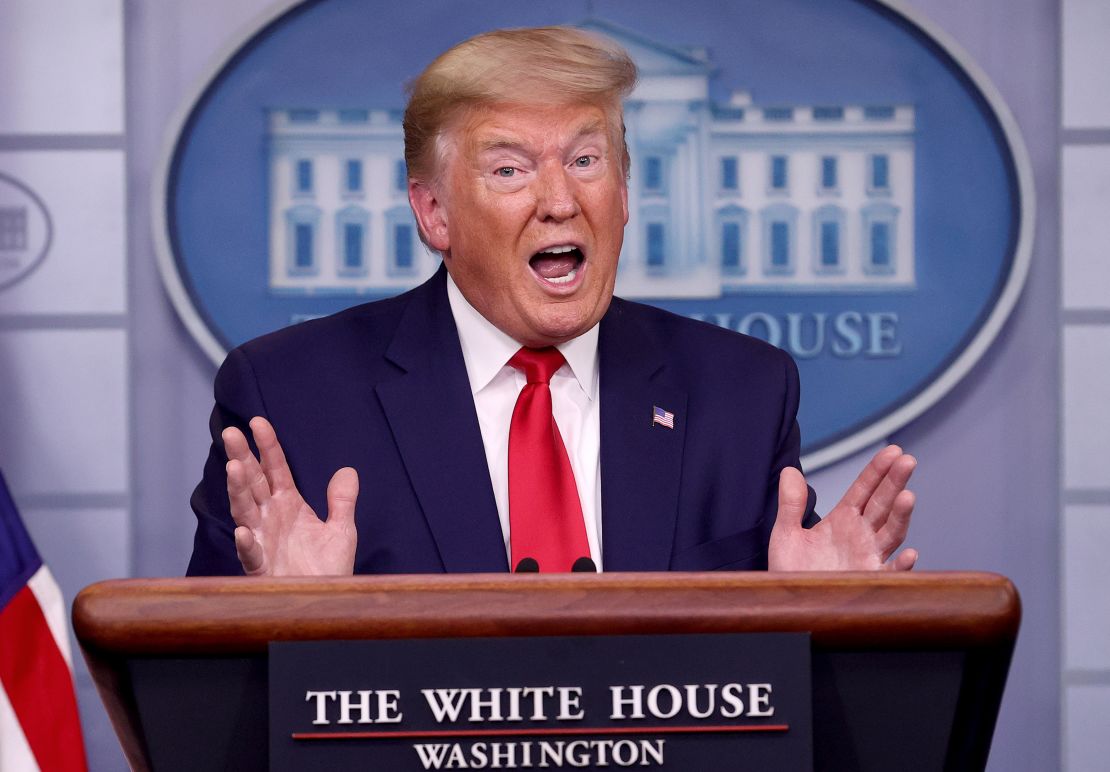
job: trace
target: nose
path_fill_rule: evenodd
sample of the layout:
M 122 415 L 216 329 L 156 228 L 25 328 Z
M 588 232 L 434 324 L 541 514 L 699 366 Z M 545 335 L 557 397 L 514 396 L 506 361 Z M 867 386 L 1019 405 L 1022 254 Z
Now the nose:
M 536 215 L 539 220 L 561 222 L 577 216 L 580 212 L 574 181 L 570 177 L 568 171 L 560 163 L 556 162 L 543 166 L 537 178 L 537 188 Z

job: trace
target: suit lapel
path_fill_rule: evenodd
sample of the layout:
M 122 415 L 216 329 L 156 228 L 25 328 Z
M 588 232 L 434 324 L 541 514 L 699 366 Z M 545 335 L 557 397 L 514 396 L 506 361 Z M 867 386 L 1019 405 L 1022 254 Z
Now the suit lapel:
M 400 377 L 379 384 L 376 390 L 404 463 L 447 572 L 507 571 L 508 565 L 482 441 L 459 340 L 446 295 L 445 271 L 442 267 L 434 278 L 416 290 L 403 314 L 386 357 L 405 371 Z
M 668 570 L 672 553 L 685 433 L 687 392 L 668 383 L 660 344 L 619 299 L 614 300 L 602 322 L 599 335 L 603 566 L 604 570 Z M 654 406 L 674 414 L 674 429 L 652 423 Z

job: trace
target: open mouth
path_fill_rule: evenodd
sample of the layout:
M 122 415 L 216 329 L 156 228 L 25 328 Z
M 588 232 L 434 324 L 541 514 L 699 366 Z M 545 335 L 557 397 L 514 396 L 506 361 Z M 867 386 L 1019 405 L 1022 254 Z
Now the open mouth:
M 567 285 L 572 283 L 579 274 L 584 260 L 584 256 L 580 249 L 572 245 L 558 245 L 548 247 L 532 256 L 529 262 L 532 269 L 535 273 L 547 282 L 556 285 Z

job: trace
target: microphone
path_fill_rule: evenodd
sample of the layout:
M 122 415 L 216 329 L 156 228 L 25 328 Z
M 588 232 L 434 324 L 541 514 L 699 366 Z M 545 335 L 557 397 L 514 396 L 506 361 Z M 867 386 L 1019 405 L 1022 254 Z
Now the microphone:
M 539 564 L 534 558 L 528 557 L 524 557 L 519 561 L 515 571 L 517 573 L 539 573 Z
M 597 567 L 593 560 L 589 556 L 584 556 L 577 559 L 574 563 L 571 569 L 571 572 L 584 572 L 597 573 Z

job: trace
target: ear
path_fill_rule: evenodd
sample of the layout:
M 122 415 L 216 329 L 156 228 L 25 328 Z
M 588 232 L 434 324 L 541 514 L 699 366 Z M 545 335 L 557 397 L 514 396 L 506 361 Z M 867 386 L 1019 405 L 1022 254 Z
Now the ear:
M 621 187 L 623 222 L 626 227 L 629 220 L 628 195 L 627 179 L 622 176 Z
M 409 202 L 420 230 L 424 235 L 428 245 L 439 252 L 446 252 L 450 246 L 448 234 L 448 219 L 446 207 L 432 184 L 410 179 L 408 187 Z

